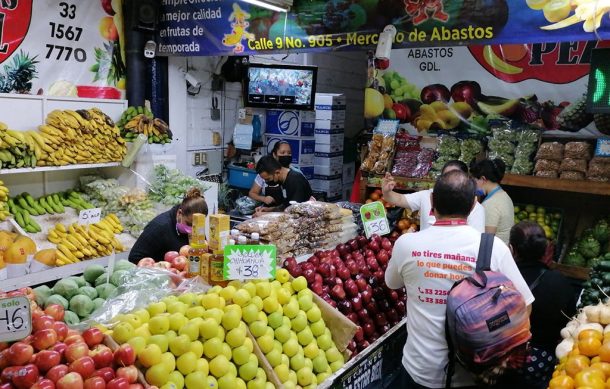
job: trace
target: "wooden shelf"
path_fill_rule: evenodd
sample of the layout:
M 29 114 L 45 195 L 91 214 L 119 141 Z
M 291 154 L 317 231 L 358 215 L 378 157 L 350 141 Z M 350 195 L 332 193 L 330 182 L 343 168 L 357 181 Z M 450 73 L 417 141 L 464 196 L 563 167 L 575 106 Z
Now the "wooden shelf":
M 435 181 L 431 179 L 425 178 L 418 178 L 396 177 L 395 175 L 394 179 L 396 183 L 396 188 L 406 190 L 413 190 L 428 189 L 432 187 Z M 373 176 L 365 177 L 366 182 L 366 186 L 374 188 L 381 188 L 381 183 L 382 175 L 377 175 Z
M 520 175 L 506 174 L 502 181 L 502 185 L 550 190 L 557 191 L 561 191 L 600 195 L 610 195 L 610 183 L 581 180 L 570 180 Z
M 13 174 L 31 173 L 44 172 L 54 171 L 75 170 L 89 169 L 111 167 L 117 167 L 122 164 L 119 162 L 110 162 L 108 163 L 102 163 L 80 164 L 73 164 L 61 166 L 50 166 L 30 168 L 31 167 L 23 168 L 10 168 L 0 169 L 0 174 L 4 175 Z

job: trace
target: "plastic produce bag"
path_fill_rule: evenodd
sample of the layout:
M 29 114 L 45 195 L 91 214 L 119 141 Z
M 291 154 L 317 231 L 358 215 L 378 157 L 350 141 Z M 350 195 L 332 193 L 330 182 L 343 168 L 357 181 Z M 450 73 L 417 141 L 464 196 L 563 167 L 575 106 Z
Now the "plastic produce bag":
M 181 203 L 188 190 L 194 187 L 199 188 L 203 194 L 210 187 L 203 182 L 192 177 L 185 175 L 178 169 L 168 169 L 165 165 L 155 165 L 148 191 L 151 199 L 168 206 L 173 206 Z
M 245 215 L 250 215 L 254 213 L 257 205 L 256 201 L 247 196 L 242 196 L 236 200 L 236 206 L 235 208 L 240 214 Z
M 591 160 L 592 148 L 591 144 L 584 142 L 569 142 L 565 144 L 564 151 L 564 157 L 567 158 L 578 159 Z
M 564 149 L 564 145 L 558 142 L 546 142 L 541 144 L 539 148 L 535 158 L 536 160 L 541 159 L 546 159 L 550 160 L 561 161 L 563 158 Z
M 561 163 L 560 168 L 560 172 L 571 171 L 583 173 L 583 174 L 587 172 L 587 161 L 583 159 L 564 158 Z

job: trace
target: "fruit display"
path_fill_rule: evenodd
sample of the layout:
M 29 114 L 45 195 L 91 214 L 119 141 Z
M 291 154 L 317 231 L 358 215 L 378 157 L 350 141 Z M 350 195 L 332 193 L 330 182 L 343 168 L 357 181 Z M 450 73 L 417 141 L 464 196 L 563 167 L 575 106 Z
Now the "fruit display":
M 549 240 L 558 240 L 562 217 L 562 213 L 555 209 L 549 209 L 542 206 L 538 206 L 531 204 L 525 205 L 514 205 L 514 213 L 515 223 L 527 220 L 537 222 L 544 230 L 546 235 Z
M 172 138 L 172 134 L 167 124 L 161 119 L 155 118 L 152 112 L 146 107 L 139 106 L 135 107 L 132 106 L 124 111 L 117 125 L 121 131 L 121 135 L 129 142 L 134 140 L 140 134 L 144 134 L 147 138 L 149 143 L 157 143 L 161 144 L 170 143 Z
M 10 215 L 10 211 L 8 207 L 9 191 L 9 189 L 7 188 L 2 180 L 0 180 L 0 221 L 4 221 Z
M 287 258 L 283 265 L 293 277 L 304 277 L 311 290 L 332 306 L 336 308 L 359 327 L 353 340 L 348 347 L 351 352 L 362 351 L 401 320 L 406 315 L 406 293 L 405 289 L 391 290 L 385 284 L 385 270 L 392 254 L 393 243 L 390 239 L 373 234 L 369 240 L 361 235 L 343 244 L 338 245 L 334 250 L 318 251 L 304 262 L 298 264 L 295 258 Z
M 99 265 L 89 265 L 81 276 L 72 276 L 59 280 L 51 287 L 44 284 L 33 289 L 36 303 L 44 309 L 52 305 L 60 305 L 65 312 L 64 321 L 71 326 L 77 324 L 82 320 L 89 318 L 90 314 L 102 306 L 106 299 L 114 296 L 116 290 L 128 275 L 128 271 L 136 266 L 127 261 L 121 260 L 116 262 L 112 274 L 108 274 L 108 270 Z
M 4 264 L 9 265 L 21 265 L 25 268 L 29 257 L 37 253 L 37 247 L 34 241 L 28 237 L 5 231 L 0 231 L 0 263 L 4 268 Z M 24 270 L 19 273 L 25 273 L 25 269 Z M 11 275 L 9 271 L 9 278 Z
M 0 168 L 35 167 L 39 158 L 42 157 L 42 148 L 40 135 L 33 131 L 23 132 L 12 130 L 4 123 L 0 122 Z
M 57 266 L 69 264 L 92 258 L 96 258 L 109 255 L 113 252 L 121 252 L 126 250 L 116 237 L 115 234 L 122 232 L 123 228 L 116 215 L 110 214 L 98 222 L 87 225 L 82 225 L 75 223 L 68 226 L 58 223 L 48 231 L 48 240 L 56 245 Z
M 383 195 L 381 189 L 374 189 L 369 195 L 365 203 L 370 203 L 376 201 L 381 201 L 386 209 L 394 207 L 395 206 L 383 199 Z
M 395 144 L 394 133 L 374 133 L 368 147 L 368 152 L 366 157 L 362 163 L 361 170 L 368 172 L 372 172 L 378 174 L 383 174 L 391 167 Z
M 394 230 L 389 236 L 390 241 L 394 241 L 401 235 L 406 233 L 410 233 L 419 231 L 419 211 L 413 211 L 406 209 L 404 209 L 402 214 L 396 222 Z
M 590 280 L 583 282 L 583 290 L 580 301 L 580 306 L 595 304 L 600 301 L 605 302 L 610 294 L 610 252 L 597 257 L 594 261 L 591 262 Z
M 569 265 L 584 267 L 592 267 L 600 260 L 599 256 L 604 255 L 609 252 L 608 247 L 608 242 L 610 238 L 610 227 L 607 219 L 600 219 L 593 227 L 584 231 L 579 239 L 574 243 L 565 256 L 562 263 Z
M 553 24 L 539 27 L 543 30 L 554 30 L 564 28 L 578 23 L 583 22 L 582 28 L 586 32 L 592 32 L 600 27 L 603 16 L 610 11 L 610 7 L 606 5 L 597 7 L 598 4 L 593 0 L 586 0 L 575 3 L 565 0 L 530 0 L 525 1 L 532 10 L 542 10 L 545 18 L 548 22 Z
M 209 188 L 205 183 L 190 176 L 186 175 L 177 169 L 171 169 L 162 164 L 157 164 L 154 168 L 153 176 L 150 182 L 148 193 L 151 200 L 169 206 L 173 206 L 181 203 L 186 192 L 191 188 L 199 188 L 202 194 Z
M 188 260 L 187 259 L 190 246 L 186 245 L 180 248 L 180 251 L 170 251 L 165 253 L 163 261 L 156 262 L 153 258 L 147 257 L 140 259 L 137 264 L 138 267 L 153 268 L 163 269 L 169 271 L 182 277 L 185 277 L 187 264 Z

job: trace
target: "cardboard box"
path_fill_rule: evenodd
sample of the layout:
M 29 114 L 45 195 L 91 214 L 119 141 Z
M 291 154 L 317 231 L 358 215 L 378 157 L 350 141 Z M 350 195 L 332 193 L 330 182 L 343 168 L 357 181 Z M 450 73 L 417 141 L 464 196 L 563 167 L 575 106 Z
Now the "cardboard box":
M 313 165 L 335 167 L 339 169 L 343 169 L 343 152 L 333 153 L 324 153 L 316 152 L 313 159 Z
M 316 191 L 324 192 L 331 196 L 341 195 L 342 189 L 342 180 L 340 175 L 334 176 L 329 176 L 315 175 L 311 183 L 312 189 Z
M 344 163 L 343 165 L 342 174 L 342 178 L 344 186 L 349 183 L 353 183 L 355 178 L 355 162 L 352 162 L 348 163 Z
M 319 120 L 328 120 L 341 121 L 345 121 L 346 115 L 346 111 L 344 110 L 322 110 L 316 109 L 316 121 Z
M 293 137 L 310 137 L 314 135 L 315 121 L 315 111 L 309 111 L 275 110 L 266 110 L 266 124 L 265 133 Z
M 345 127 L 345 120 L 318 120 L 316 117 L 315 124 L 315 129 L 324 130 L 333 130 L 344 129 Z
M 344 141 L 344 129 L 315 129 L 314 134 L 314 138 L 316 141 L 316 143 L 329 144 L 339 144 L 343 145 Z
M 315 152 L 322 153 L 329 153 L 342 152 L 343 150 L 343 143 L 340 143 L 328 144 L 316 142 L 315 145 Z
M 343 200 L 349 201 L 348 200 L 350 199 L 352 191 L 353 183 L 354 182 L 346 184 L 346 183 L 343 184 L 342 195 Z
M 210 250 L 223 250 L 224 246 L 228 244 L 230 228 L 230 219 L 229 215 L 223 214 L 212 214 L 208 216 L 209 230 L 209 235 L 208 242 Z
M 343 169 L 339 168 L 337 165 L 333 166 L 328 166 L 314 165 L 314 175 L 331 176 L 342 175 L 342 173 Z
M 265 143 L 267 154 L 271 155 L 273 147 L 277 141 L 285 141 L 290 144 L 292 152 L 292 164 L 307 166 L 314 166 L 313 162 L 315 150 L 315 141 L 313 137 L 305 138 L 298 138 L 282 136 L 265 135 Z
M 314 179 L 315 170 L 314 167 L 315 166 L 298 165 L 293 165 L 298 168 L 308 181 Z
M 344 94 L 328 93 L 316 93 L 315 98 L 315 107 L 316 111 L 321 110 L 327 110 L 325 111 L 334 110 L 345 110 L 346 102 L 346 97 Z

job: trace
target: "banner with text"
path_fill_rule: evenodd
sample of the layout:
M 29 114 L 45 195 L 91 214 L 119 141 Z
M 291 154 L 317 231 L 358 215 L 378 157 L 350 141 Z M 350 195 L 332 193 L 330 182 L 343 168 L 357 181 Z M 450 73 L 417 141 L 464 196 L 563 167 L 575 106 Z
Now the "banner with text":
M 468 43 L 524 43 L 603 39 L 610 39 L 610 17 L 605 17 L 610 11 L 610 7 L 595 0 L 570 1 L 528 0 L 337 0 L 296 0 L 288 13 L 275 12 L 234 0 L 162 0 L 158 38 L 160 55 L 202 56 L 300 51 L 350 50 L 374 47 L 385 25 L 393 24 L 398 32 L 394 40 L 394 48 L 421 46 L 444 46 Z
M 124 94 L 126 69 L 123 49 L 122 0 L 97 0 L 84 2 L 72 0 L 37 0 L 35 4 L 33 0 L 1 0 L 0 8 L 0 93 L 23 93 L 92 98 L 121 98 Z
M 389 67 L 385 69 L 375 69 L 373 63 L 369 67 L 369 84 L 365 91 L 365 117 L 373 123 L 378 119 L 399 119 L 402 126 L 414 134 L 458 130 L 485 134 L 489 129 L 491 119 L 510 118 L 515 125 L 529 124 L 550 131 L 569 131 L 591 136 L 610 135 L 610 115 L 586 113 L 585 103 L 592 51 L 598 47 L 610 47 L 610 41 L 580 41 L 573 42 L 534 44 L 511 44 L 476 46 L 401 49 L 392 51 Z

